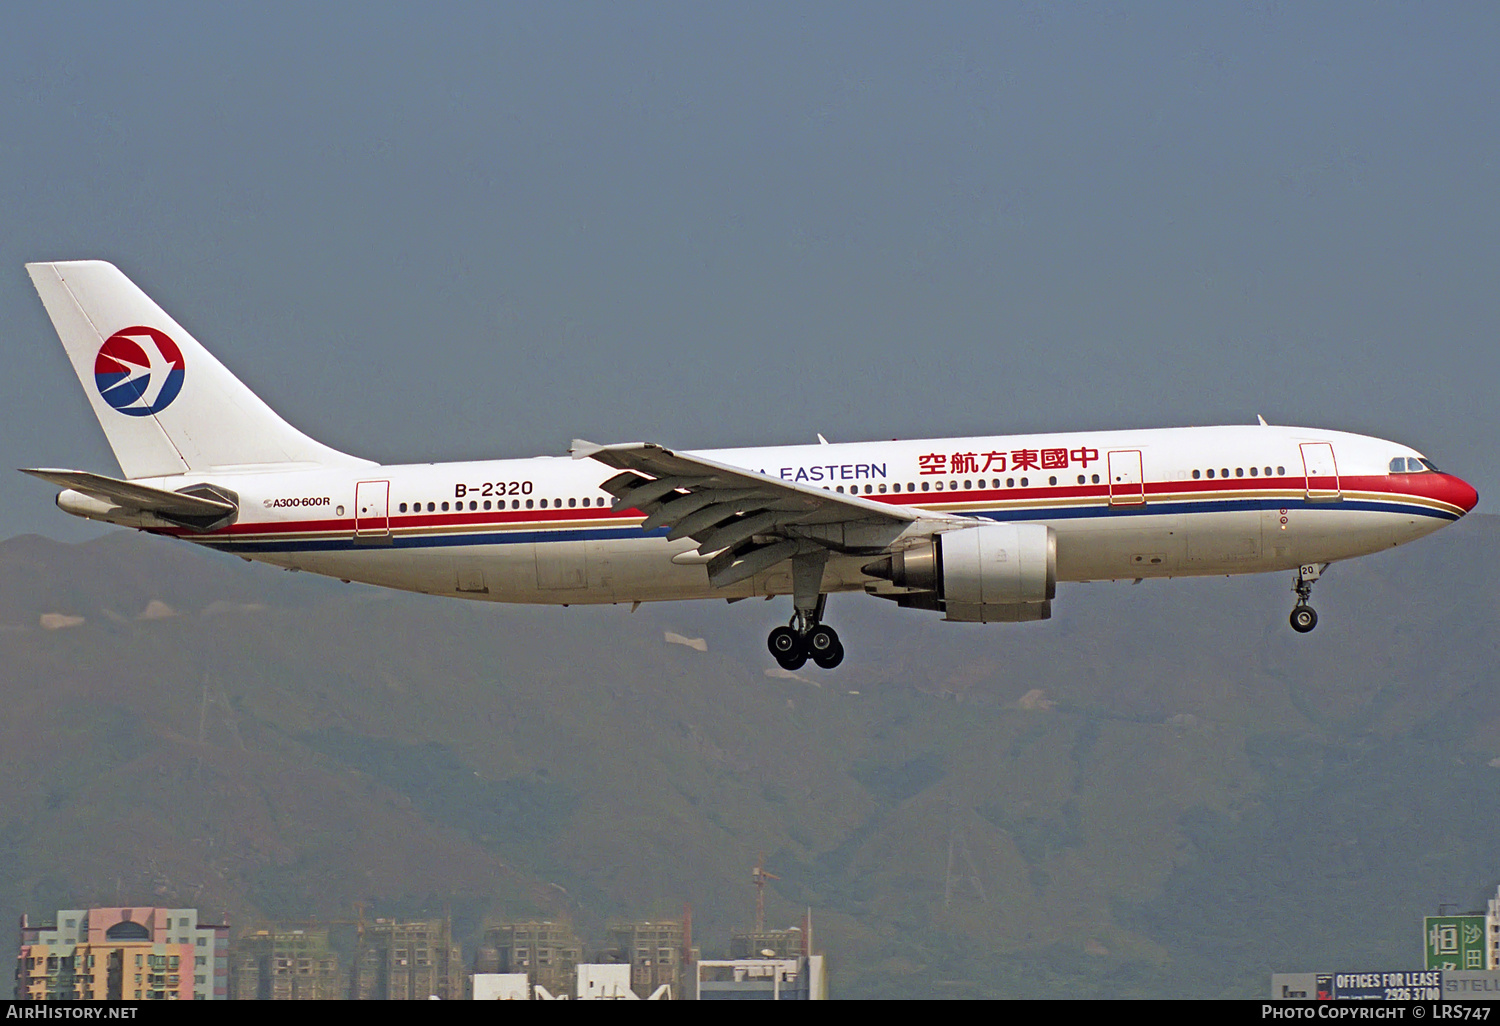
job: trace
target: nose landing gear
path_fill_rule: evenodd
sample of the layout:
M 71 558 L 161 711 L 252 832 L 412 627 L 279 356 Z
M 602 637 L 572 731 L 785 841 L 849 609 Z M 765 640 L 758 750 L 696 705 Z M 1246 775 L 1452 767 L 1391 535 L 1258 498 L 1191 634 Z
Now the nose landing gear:
M 1290 625 L 1296 632 L 1305 634 L 1313 630 L 1318 622 L 1317 613 L 1309 604 L 1313 584 L 1317 581 L 1329 563 L 1302 565 L 1292 587 L 1298 598 L 1290 617 Z

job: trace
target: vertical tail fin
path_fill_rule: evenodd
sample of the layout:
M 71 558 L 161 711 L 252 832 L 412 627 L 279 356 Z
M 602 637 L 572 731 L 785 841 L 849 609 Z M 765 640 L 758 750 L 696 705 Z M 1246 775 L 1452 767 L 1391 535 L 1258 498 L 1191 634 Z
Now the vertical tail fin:
M 369 464 L 314 441 L 283 420 L 111 263 L 99 261 L 27 264 L 27 269 L 127 479 L 278 465 L 328 466 Z

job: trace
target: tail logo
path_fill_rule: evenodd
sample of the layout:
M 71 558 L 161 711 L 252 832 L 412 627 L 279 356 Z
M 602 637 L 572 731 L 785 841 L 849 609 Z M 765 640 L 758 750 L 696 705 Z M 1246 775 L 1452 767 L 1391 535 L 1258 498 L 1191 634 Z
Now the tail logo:
M 121 329 L 105 340 L 97 355 L 94 369 L 97 388 L 104 399 L 115 410 L 130 416 L 146 416 L 156 414 L 170 405 L 180 392 L 185 374 L 185 362 L 178 347 L 168 335 L 154 328 L 137 326 Z

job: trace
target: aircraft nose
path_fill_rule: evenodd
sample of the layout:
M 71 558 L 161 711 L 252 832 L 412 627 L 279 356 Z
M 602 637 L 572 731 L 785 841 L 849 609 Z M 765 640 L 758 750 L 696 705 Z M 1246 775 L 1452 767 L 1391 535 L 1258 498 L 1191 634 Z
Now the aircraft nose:
M 1467 513 L 1479 504 L 1479 490 L 1463 478 L 1448 474 L 1443 474 L 1443 486 L 1437 497 L 1460 507 Z
M 1462 479 L 1449 475 L 1454 496 L 1450 501 L 1461 507 L 1467 514 L 1477 505 L 1478 497 L 1477 489 Z

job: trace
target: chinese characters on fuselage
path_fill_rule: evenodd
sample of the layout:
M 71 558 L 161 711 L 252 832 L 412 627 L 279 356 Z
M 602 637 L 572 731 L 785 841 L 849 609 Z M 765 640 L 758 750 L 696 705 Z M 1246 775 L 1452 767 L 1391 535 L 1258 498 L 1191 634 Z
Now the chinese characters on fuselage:
M 1099 459 L 1099 450 L 1091 447 L 1072 448 L 1017 449 L 1008 451 L 941 453 L 929 453 L 918 457 L 919 475 L 981 474 L 995 472 L 1064 469 L 1074 466 L 1086 468 Z

